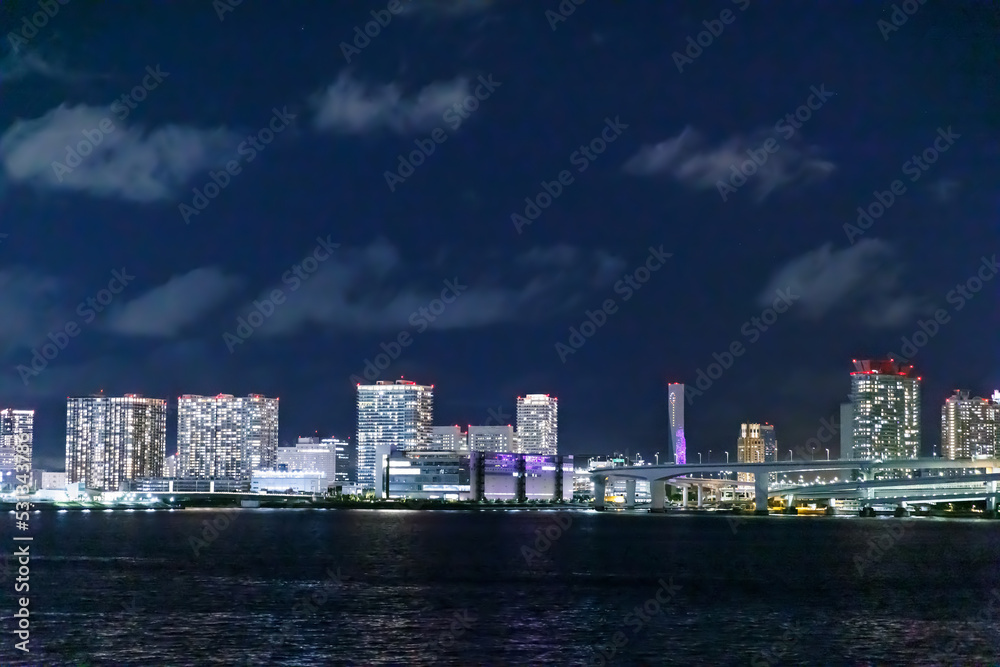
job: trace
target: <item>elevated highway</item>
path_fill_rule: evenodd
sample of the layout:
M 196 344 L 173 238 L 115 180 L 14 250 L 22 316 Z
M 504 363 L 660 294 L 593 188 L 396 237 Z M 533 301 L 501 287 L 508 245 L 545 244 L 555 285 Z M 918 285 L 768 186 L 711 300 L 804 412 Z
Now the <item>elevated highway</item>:
M 604 509 L 606 485 L 610 478 L 627 479 L 627 496 L 631 496 L 630 504 L 634 506 L 634 480 L 649 480 L 652 499 L 651 511 L 663 511 L 665 504 L 665 483 L 697 486 L 700 500 L 705 480 L 697 477 L 724 472 L 754 474 L 755 512 L 767 514 L 767 496 L 843 497 L 837 493 L 871 495 L 881 488 L 893 489 L 892 498 L 918 498 L 923 490 L 933 497 L 932 492 L 958 493 L 962 496 L 972 493 L 988 500 L 992 510 L 996 505 L 996 485 L 1000 475 L 1000 459 L 963 460 L 959 461 L 936 458 L 881 460 L 846 459 L 815 461 L 788 461 L 757 463 L 729 463 L 669 464 L 595 469 L 591 474 L 595 488 L 595 509 Z M 830 485 L 801 487 L 770 488 L 768 482 L 770 474 L 832 471 L 858 471 L 862 481 Z M 884 470 L 909 471 L 913 477 L 906 479 L 874 480 L 873 475 Z M 924 473 L 925 470 L 982 470 L 983 474 L 946 477 Z M 943 487 L 951 484 L 983 482 L 981 487 L 951 491 Z M 716 479 L 709 482 L 727 486 L 739 486 L 746 483 Z

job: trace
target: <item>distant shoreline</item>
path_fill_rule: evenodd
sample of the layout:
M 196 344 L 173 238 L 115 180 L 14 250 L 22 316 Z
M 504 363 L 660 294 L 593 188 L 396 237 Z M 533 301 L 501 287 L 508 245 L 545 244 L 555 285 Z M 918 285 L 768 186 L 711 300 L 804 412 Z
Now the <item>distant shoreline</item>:
M 125 503 L 110 505 L 99 503 L 32 503 L 31 512 L 138 512 L 146 511 L 163 512 L 191 510 L 202 511 L 265 510 L 315 510 L 474 511 L 594 511 L 591 503 L 572 502 L 556 503 L 519 503 L 515 504 L 466 501 L 385 501 L 287 500 L 261 500 L 259 507 L 244 507 L 230 500 L 223 502 L 198 501 L 162 502 L 151 504 Z M 687 516 L 720 514 L 731 517 L 740 517 L 739 521 L 756 519 L 752 511 L 735 511 L 731 509 L 701 508 L 669 508 L 661 515 Z M 991 519 L 987 512 L 961 509 L 957 511 L 933 510 L 929 512 L 912 512 L 910 516 L 921 518 L 975 519 Z M 648 508 L 640 507 L 632 509 L 610 506 L 601 513 L 648 514 Z M 15 502 L 0 502 L 0 511 L 15 512 Z M 841 511 L 827 517 L 857 517 L 855 512 Z M 769 516 L 786 515 L 781 509 L 771 509 Z M 800 512 L 799 516 L 824 516 L 818 512 Z M 891 517 L 891 513 L 878 513 L 882 517 Z

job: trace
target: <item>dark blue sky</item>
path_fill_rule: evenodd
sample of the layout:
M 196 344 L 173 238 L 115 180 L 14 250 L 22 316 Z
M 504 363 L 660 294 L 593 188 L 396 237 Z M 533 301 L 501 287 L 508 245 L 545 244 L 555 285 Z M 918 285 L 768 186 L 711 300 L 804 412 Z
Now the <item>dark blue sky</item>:
M 37 3 L 3 1 L 0 81 L 0 404 L 37 409 L 36 457 L 49 468 L 62 466 L 66 395 L 134 392 L 175 401 L 181 393 L 279 395 L 282 441 L 310 433 L 354 435 L 354 376 L 402 334 L 409 343 L 381 374 L 435 384 L 435 423 L 486 423 L 496 411 L 512 415 L 516 395 L 547 392 L 560 398 L 560 449 L 566 453 L 667 451 L 666 382 L 694 380 L 737 341 L 746 351 L 686 408 L 689 452 L 734 450 L 740 420 L 774 422 L 782 450 L 804 443 L 847 396 L 852 359 L 895 351 L 940 307 L 948 317 L 912 360 L 924 383 L 924 450 L 940 441 L 939 406 L 954 387 L 984 395 L 1000 384 L 997 366 L 997 279 L 987 266 L 982 289 L 969 299 L 948 295 L 998 252 L 998 55 L 996 10 L 971 2 L 921 7 L 894 31 L 892 4 L 717 2 L 586 2 L 557 22 L 558 3 L 405 0 L 363 48 L 346 49 L 383 3 L 243 3 L 220 15 L 211 3 L 54 3 L 44 22 Z M 607 321 L 571 355 L 556 347 L 610 298 Z M 245 340 L 224 339 L 275 289 L 281 302 Z M 36 374 L 17 369 L 66 328 L 78 333 Z M 751 332 L 780 289 L 794 297 L 766 331 Z M 529 225 L 515 219 L 544 188 L 557 194 Z M 865 229 L 844 230 L 878 199 L 893 203 Z M 420 145 L 435 148 L 411 173 L 398 163 Z M 638 290 L 623 282 L 648 262 L 656 268 Z M 125 286 L 100 294 L 124 268 Z M 904 164 L 927 151 L 926 169 Z M 90 315 L 89 297 L 111 302 Z

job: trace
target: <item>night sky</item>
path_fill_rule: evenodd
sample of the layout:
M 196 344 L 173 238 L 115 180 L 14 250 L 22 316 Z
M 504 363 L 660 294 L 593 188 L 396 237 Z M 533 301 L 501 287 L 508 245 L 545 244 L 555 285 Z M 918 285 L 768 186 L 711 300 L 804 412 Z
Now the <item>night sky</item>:
M 1000 385 L 997 348 L 998 158 L 998 15 L 984 3 L 906 4 L 912 15 L 885 3 L 625 2 L 555 2 L 420 1 L 357 3 L 99 3 L 52 0 L 48 19 L 36 3 L 2 0 L 0 64 L 0 405 L 36 408 L 36 466 L 63 468 L 66 395 L 137 393 L 169 399 L 168 450 L 173 451 L 177 397 L 183 393 L 279 396 L 282 442 L 300 435 L 355 435 L 355 381 L 383 350 L 400 353 L 377 377 L 435 384 L 435 424 L 513 422 L 517 395 L 547 393 L 558 397 L 561 453 L 667 452 L 666 383 L 695 383 L 700 371 L 717 376 L 686 408 L 688 454 L 734 451 L 741 420 L 773 422 L 781 450 L 796 448 L 833 416 L 848 393 L 851 359 L 905 352 L 902 343 L 938 315 L 943 322 L 912 357 L 923 384 L 923 453 L 940 441 L 940 403 L 957 387 L 985 396 Z M 741 352 L 726 370 L 709 366 L 735 345 Z M 360 37 L 374 12 L 385 24 L 374 38 Z M 858 226 L 858 206 L 879 215 Z M 50 359 L 31 359 L 51 339 Z

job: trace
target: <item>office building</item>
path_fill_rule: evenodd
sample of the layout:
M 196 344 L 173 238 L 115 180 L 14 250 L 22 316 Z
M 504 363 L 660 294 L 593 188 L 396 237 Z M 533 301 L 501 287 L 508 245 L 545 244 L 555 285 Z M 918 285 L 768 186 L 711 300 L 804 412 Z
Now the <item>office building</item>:
M 379 496 L 398 499 L 431 499 L 470 500 L 470 457 L 468 453 L 449 451 L 410 450 L 393 452 L 378 462 L 377 476 L 388 487 L 380 490 Z
M 16 445 L 20 443 L 28 445 L 28 451 L 33 452 L 33 426 L 34 410 L 20 410 L 8 408 L 0 411 L 0 483 L 8 484 L 14 482 L 16 475 Z M 28 469 L 31 470 L 31 454 L 27 458 Z
M 339 485 L 343 485 L 353 481 L 350 467 L 351 459 L 349 442 L 334 438 L 325 438 L 320 442 L 328 445 L 334 450 L 335 456 L 335 469 L 334 482 Z
M 67 484 L 81 482 L 85 488 L 106 491 L 117 491 L 127 481 L 144 477 L 158 477 L 162 475 L 166 446 L 166 400 L 144 397 L 134 394 L 128 394 L 123 397 L 94 396 L 67 398 L 66 443 L 66 468 Z
M 778 444 L 776 439 L 775 426 L 765 423 L 760 426 L 760 433 L 763 440 L 764 452 L 764 460 L 767 462 L 774 462 L 778 460 Z
M 890 359 L 886 360 L 854 360 L 855 369 L 851 374 L 852 387 L 850 398 L 853 412 L 852 435 L 852 452 L 854 458 L 872 460 L 906 459 L 919 457 L 920 448 L 920 378 L 911 376 L 913 366 Z
M 430 446 L 433 411 L 433 386 L 419 385 L 412 381 L 398 380 L 394 381 L 378 381 L 372 385 L 357 384 L 357 469 L 358 481 L 363 489 L 376 489 L 377 470 L 376 451 L 379 446 L 386 446 L 389 452 L 409 450 L 428 450 Z
M 152 477 L 135 479 L 127 483 L 124 490 L 131 493 L 183 493 L 187 492 L 218 493 L 224 492 L 228 493 L 249 492 L 251 487 L 250 477 L 244 480 L 224 479 L 179 478 Z
M 758 423 L 742 423 L 740 427 L 740 435 L 737 442 L 737 463 L 761 463 L 766 461 L 766 445 L 762 425 Z M 751 482 L 755 480 L 754 473 L 747 473 L 739 472 L 737 476 L 738 481 Z M 774 432 L 773 426 L 767 429 L 773 439 Z
M 469 451 L 480 452 L 511 452 L 516 451 L 513 425 L 468 425 L 467 439 Z
M 299 437 L 296 445 L 291 447 L 279 447 L 277 451 L 277 470 L 308 472 L 319 472 L 323 473 L 326 485 L 332 485 L 338 481 L 346 481 L 346 469 L 342 470 L 345 478 L 338 480 L 338 464 L 345 467 L 347 456 L 347 442 L 335 438 Z
M 469 452 L 467 433 L 463 433 L 458 425 L 452 426 L 435 426 L 431 427 L 430 444 L 430 449 L 434 451 L 446 451 Z
M 249 480 L 253 470 L 274 469 L 277 463 L 279 403 L 277 398 L 270 398 L 257 394 L 241 397 L 225 394 L 210 397 L 188 394 L 180 397 L 178 404 L 178 446 L 180 457 L 179 477 Z
M 686 464 L 686 443 L 684 433 L 684 383 L 668 383 L 668 398 L 670 441 L 674 464 Z
M 995 393 L 993 402 L 981 397 L 969 398 L 969 391 L 956 390 L 954 394 L 946 400 L 941 410 L 942 420 L 942 457 L 949 459 L 965 459 L 995 456 L 1000 450 L 1000 397 Z
M 255 493 L 267 492 L 283 494 L 304 493 L 313 494 L 326 493 L 328 482 L 325 472 L 319 471 L 300 471 L 253 470 L 250 477 L 250 492 Z
M 545 394 L 530 394 L 524 397 L 517 397 L 517 434 L 520 453 L 553 456 L 558 455 L 558 399 Z
M 471 474 L 470 478 L 472 498 L 476 500 L 513 501 L 539 500 L 543 501 L 572 500 L 574 491 L 574 457 L 569 455 L 563 456 L 539 455 L 505 452 L 471 452 L 470 457 Z

